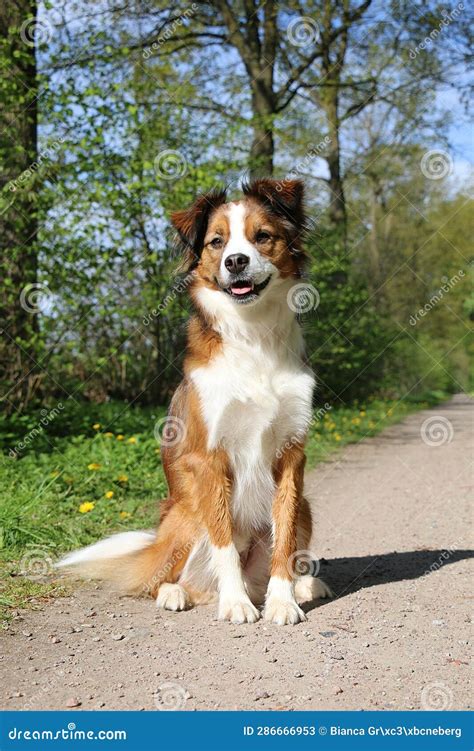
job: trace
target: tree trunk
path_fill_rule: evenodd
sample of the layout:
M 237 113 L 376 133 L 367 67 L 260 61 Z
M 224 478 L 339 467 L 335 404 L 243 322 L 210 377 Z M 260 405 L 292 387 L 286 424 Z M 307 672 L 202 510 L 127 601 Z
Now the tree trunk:
M 330 202 L 328 212 L 329 218 L 334 228 L 341 237 L 345 247 L 347 240 L 347 214 L 343 183 L 341 172 L 340 135 L 340 126 L 338 110 L 338 97 L 336 87 L 329 87 L 322 98 L 322 102 L 327 118 L 329 142 L 327 153 L 327 160 L 329 175 Z
M 0 95 L 0 159 L 2 166 L 0 177 L 1 196 L 0 209 L 0 276 L 2 280 L 2 292 L 0 298 L 0 397 L 9 412 L 24 407 L 34 394 L 41 380 L 40 371 L 37 365 L 38 329 L 38 295 L 33 286 L 37 284 L 37 201 L 34 182 L 38 163 L 37 140 L 37 103 L 38 88 L 34 36 L 37 8 L 35 0 L 4 0 L 0 13 L 0 62 L 10 61 L 5 67 L 4 85 Z
M 240 56 L 247 73 L 251 92 L 253 137 L 249 157 L 249 169 L 251 177 L 266 176 L 272 175 L 273 169 L 274 141 L 273 137 L 274 119 L 276 112 L 276 99 L 274 89 L 274 71 L 278 39 L 277 4 L 274 0 L 267 0 L 262 5 L 262 14 L 257 13 L 257 5 L 251 0 L 242 3 L 246 21 L 241 24 L 241 17 L 237 6 L 224 0 L 214 0 L 214 4 L 219 11 L 228 30 L 230 39 Z
M 274 115 L 273 92 L 268 90 L 265 84 L 257 81 L 252 86 L 253 133 L 253 138 L 250 152 L 249 163 L 251 177 L 271 176 L 273 172 L 274 142 L 273 133 L 273 119 Z
M 378 210 L 377 189 L 373 184 L 370 189 L 370 230 L 368 247 L 370 256 L 369 261 L 369 271 L 370 271 L 368 283 L 370 288 L 373 293 L 377 290 L 379 284 L 380 274 L 380 260 L 379 243 L 378 220 Z
M 327 161 L 329 172 L 330 201 L 328 215 L 336 237 L 342 244 L 344 253 L 347 248 L 347 215 L 341 166 L 340 131 L 341 124 L 339 95 L 341 83 L 341 75 L 344 68 L 347 48 L 349 23 L 347 19 L 347 2 L 343 3 L 344 9 L 341 33 L 336 41 L 331 41 L 331 34 L 334 30 L 335 25 L 334 14 L 338 6 L 328 0 L 324 4 L 324 19 L 321 34 L 322 56 L 321 64 L 322 68 L 322 88 L 320 98 L 321 104 L 325 112 L 330 142 L 327 151 Z

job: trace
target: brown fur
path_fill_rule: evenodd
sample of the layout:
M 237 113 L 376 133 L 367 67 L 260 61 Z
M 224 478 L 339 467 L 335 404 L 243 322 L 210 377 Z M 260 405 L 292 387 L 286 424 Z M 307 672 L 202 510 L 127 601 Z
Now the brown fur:
M 277 490 L 273 506 L 274 536 L 274 542 L 271 569 L 271 575 L 290 580 L 292 575 L 289 563 L 297 548 L 298 517 L 302 502 L 304 468 L 306 460 L 302 444 L 296 444 L 283 453 L 276 466 L 275 475 Z

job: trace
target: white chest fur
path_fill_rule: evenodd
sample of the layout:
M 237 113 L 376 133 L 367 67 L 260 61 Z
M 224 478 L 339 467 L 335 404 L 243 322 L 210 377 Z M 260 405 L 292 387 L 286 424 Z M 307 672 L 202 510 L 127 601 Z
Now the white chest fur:
M 302 363 L 300 355 L 302 348 L 301 333 L 295 320 L 282 331 L 266 331 L 265 335 L 252 339 L 223 336 L 223 351 L 207 365 L 193 371 L 191 376 L 200 397 L 202 411 L 208 431 L 208 449 L 223 446 L 229 456 L 235 477 L 232 502 L 233 516 L 235 527 L 245 533 L 271 525 L 271 507 L 275 490 L 272 469 L 277 452 L 288 439 L 303 436 L 311 419 L 312 397 L 314 382 L 312 374 Z

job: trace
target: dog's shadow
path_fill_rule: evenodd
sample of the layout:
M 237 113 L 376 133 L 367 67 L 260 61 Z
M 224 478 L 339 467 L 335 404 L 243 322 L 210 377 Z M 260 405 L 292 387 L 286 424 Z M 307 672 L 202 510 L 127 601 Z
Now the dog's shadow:
M 441 567 L 474 557 L 474 550 L 467 550 L 461 549 L 453 550 L 448 548 L 436 550 L 416 550 L 412 551 L 384 553 L 380 555 L 338 558 L 329 560 L 321 559 L 318 576 L 329 585 L 336 599 L 365 588 L 399 581 L 418 580 L 428 575 L 434 575 Z M 304 604 L 303 609 L 307 612 L 332 600 L 315 600 Z

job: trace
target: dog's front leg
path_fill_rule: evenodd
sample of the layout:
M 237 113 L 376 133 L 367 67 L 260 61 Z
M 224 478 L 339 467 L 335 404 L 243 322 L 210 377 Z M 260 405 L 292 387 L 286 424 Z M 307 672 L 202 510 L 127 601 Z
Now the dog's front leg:
M 260 618 L 260 614 L 251 601 L 245 588 L 239 554 L 233 539 L 233 528 L 230 504 L 231 494 L 231 482 L 226 453 L 218 450 L 205 457 L 199 457 L 193 464 L 193 472 L 195 479 L 195 492 L 199 497 L 199 505 L 210 543 L 212 569 L 216 577 L 219 595 L 218 617 L 222 620 L 228 620 L 234 623 L 254 623 Z
M 212 544 L 212 564 L 217 575 L 219 594 L 219 602 L 218 617 L 222 620 L 228 620 L 234 623 L 255 623 L 260 617 L 260 613 L 252 603 L 246 591 L 243 580 L 239 554 L 235 545 L 230 537 L 229 543 L 220 546 Z
M 269 584 L 267 591 L 264 618 L 280 625 L 295 624 L 307 618 L 295 600 L 294 589 L 294 579 L 292 571 L 293 556 L 296 550 L 298 510 L 302 496 L 305 459 L 303 446 L 296 444 L 283 453 L 276 468 L 276 476 L 277 488 L 273 505 L 273 549 Z

